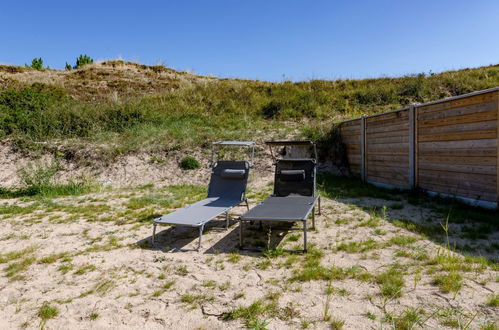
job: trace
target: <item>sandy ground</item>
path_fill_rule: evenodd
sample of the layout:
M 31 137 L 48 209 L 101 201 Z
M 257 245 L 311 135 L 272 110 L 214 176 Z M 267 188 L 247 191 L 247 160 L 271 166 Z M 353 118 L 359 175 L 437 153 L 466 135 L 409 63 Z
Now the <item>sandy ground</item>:
M 0 235 L 0 249 L 4 258 L 8 253 L 28 249 L 23 256 L 0 265 L 3 270 L 0 275 L 0 328 L 94 329 L 237 329 L 245 327 L 245 319 L 223 320 L 223 315 L 240 306 L 247 306 L 258 300 L 277 303 L 277 312 L 257 316 L 268 329 L 302 328 L 331 329 L 331 320 L 343 320 L 345 329 L 391 328 L 396 323 L 386 319 L 386 314 L 401 315 L 411 307 L 421 312 L 419 328 L 446 328 L 450 324 L 470 324 L 471 328 L 478 328 L 499 319 L 498 307 L 486 306 L 485 302 L 494 293 L 499 293 L 499 271 L 469 263 L 473 269 L 463 273 L 463 287 L 455 294 L 442 292 L 433 282 L 431 267 L 410 257 L 396 256 L 397 251 L 423 252 L 431 258 L 442 252 L 442 245 L 394 225 L 390 219 L 401 218 L 419 221 L 429 217 L 438 217 L 432 210 L 413 206 L 402 200 L 396 210 L 391 210 L 374 225 L 360 225 L 377 216 L 361 208 L 391 204 L 385 200 L 365 198 L 332 200 L 323 198 L 322 215 L 317 216 L 317 230 L 308 234 L 314 251 L 324 251 L 320 263 L 326 267 L 357 268 L 375 276 L 397 262 L 408 267 L 403 277 L 405 282 L 402 297 L 386 300 L 380 294 L 380 286 L 374 281 L 362 281 L 349 277 L 331 280 L 293 281 L 292 277 L 303 268 L 306 256 L 289 254 L 269 258 L 257 252 L 243 252 L 238 249 L 238 224 L 233 221 L 228 231 L 209 229 L 224 222 L 214 223 L 205 233 L 201 251 L 170 252 L 174 249 L 193 249 L 197 243 L 197 230 L 163 228 L 159 235 L 160 248 L 150 247 L 151 221 L 119 222 L 132 199 L 156 193 L 157 187 L 146 191 L 134 189 L 113 189 L 82 196 L 55 199 L 22 214 L 4 214 Z M 391 237 L 416 237 L 415 242 L 404 246 L 391 245 L 362 252 L 338 251 L 340 242 L 361 241 L 371 238 L 379 244 L 389 242 Z M 270 191 L 271 172 L 253 176 L 250 186 L 263 194 L 249 193 L 251 205 Z M 300 233 L 275 230 L 270 231 L 270 242 L 289 248 L 301 243 L 301 233 L 294 243 L 289 237 Z M 38 313 L 44 303 L 58 308 L 58 315 L 44 323 Z M 250 239 L 266 242 L 270 229 L 259 230 L 256 223 L 248 233 Z M 8 275 L 9 265 L 27 260 L 29 265 L 18 272 L 19 278 Z M 23 200 L 0 200 L 0 204 L 27 207 L 32 202 Z M 499 234 L 495 231 L 489 239 L 498 242 Z M 237 208 L 232 216 L 237 217 L 245 208 Z M 420 279 L 414 274 L 421 268 Z M 155 211 L 158 206 L 145 206 Z M 45 257 L 55 255 L 55 261 Z
M 0 230 L 0 328 L 95 329 L 178 329 L 255 328 L 280 329 L 295 328 L 328 329 L 343 322 L 344 329 L 369 329 L 403 327 L 403 315 L 415 313 L 415 328 L 482 328 L 499 320 L 499 307 L 486 305 L 491 296 L 499 293 L 499 272 L 492 262 L 498 259 L 499 230 L 495 230 L 484 239 L 467 240 L 454 233 L 461 233 L 460 225 L 451 225 L 451 243 L 475 247 L 472 254 L 484 257 L 465 260 L 460 251 L 451 252 L 445 248 L 445 237 L 428 239 L 397 225 L 396 219 L 439 226 L 446 218 L 432 209 L 413 205 L 404 200 L 394 201 L 361 197 L 357 198 L 323 199 L 321 215 L 317 215 L 317 230 L 309 232 L 310 251 L 307 255 L 286 253 L 275 256 L 238 250 L 239 225 L 235 219 L 245 210 L 242 206 L 235 209 L 229 230 L 216 230 L 224 221 L 215 221 L 207 227 L 200 252 L 191 251 L 197 244 L 197 229 L 161 227 L 156 248 L 151 245 L 151 219 L 202 197 L 203 192 L 180 192 L 170 185 L 192 184 L 205 186 L 210 172 L 206 167 L 189 172 L 179 169 L 180 154 L 165 158 L 160 162 L 151 162 L 151 155 L 139 154 L 120 158 L 110 166 L 81 167 L 65 162 L 58 178 L 64 180 L 92 175 L 101 186 L 98 191 L 81 196 L 36 200 L 23 198 L 0 200 L 0 215 L 3 225 Z M 246 239 L 252 243 L 282 248 L 297 248 L 302 242 L 302 231 L 291 231 L 255 224 L 248 228 Z M 252 205 L 271 193 L 272 163 L 266 150 L 262 148 L 251 175 L 248 196 Z M 454 255 L 463 286 L 456 292 L 445 292 L 434 281 L 436 275 L 449 273 L 435 258 L 439 255 Z M 0 149 L 0 156 L 4 161 L 0 174 L 4 186 L 20 185 L 17 170 L 28 162 L 4 144 Z M 387 298 L 381 294 L 381 285 L 375 278 L 395 265 L 404 276 L 401 297 Z M 327 269 L 334 266 L 344 274 L 331 279 L 295 280 L 312 259 Z M 265 312 L 255 313 L 254 317 L 227 319 L 230 311 L 256 303 L 263 303 Z M 57 315 L 43 321 L 40 309 L 46 305 L 57 307 Z M 196 151 L 192 154 L 205 165 L 210 157 L 208 152 Z M 365 280 L 351 274 L 359 272 L 369 277 Z M 395 242 L 398 237 L 408 242 Z

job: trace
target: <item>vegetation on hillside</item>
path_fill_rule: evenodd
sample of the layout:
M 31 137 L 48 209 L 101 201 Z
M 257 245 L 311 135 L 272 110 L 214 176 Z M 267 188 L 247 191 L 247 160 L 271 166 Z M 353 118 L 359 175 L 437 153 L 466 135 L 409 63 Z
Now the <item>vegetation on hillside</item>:
M 390 110 L 416 103 L 420 103 L 488 88 L 499 86 L 499 65 L 427 75 L 421 74 L 395 78 L 381 78 L 377 79 L 293 82 L 287 81 L 279 83 L 228 79 L 198 79 L 186 84 L 178 84 L 171 90 L 139 96 L 90 100 L 86 98 L 79 98 L 79 94 L 86 95 L 85 86 L 88 74 L 100 76 L 100 82 L 108 83 L 106 74 L 99 75 L 98 67 L 87 65 L 78 71 L 82 81 L 81 90 L 36 82 L 24 85 L 15 81 L 15 75 L 11 75 L 0 91 L 0 135 L 2 139 L 9 138 L 23 145 L 31 141 L 45 141 L 77 138 L 95 142 L 111 142 L 126 152 L 149 146 L 169 148 L 203 144 L 210 140 L 222 138 L 249 138 L 264 131 L 298 121 L 304 122 L 304 133 L 316 138 L 329 132 L 330 124 L 334 121 Z M 132 70 L 150 70 L 151 67 L 129 64 Z M 126 82 L 123 78 L 119 84 Z

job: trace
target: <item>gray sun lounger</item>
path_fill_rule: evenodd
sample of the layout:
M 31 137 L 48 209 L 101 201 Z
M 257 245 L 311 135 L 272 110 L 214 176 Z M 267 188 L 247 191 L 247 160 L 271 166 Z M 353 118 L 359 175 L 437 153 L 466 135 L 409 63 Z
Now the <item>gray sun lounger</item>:
M 247 146 L 252 148 L 251 158 L 251 162 L 245 161 L 215 161 L 212 155 L 212 169 L 207 198 L 198 202 L 194 203 L 174 212 L 155 219 L 153 225 L 153 230 L 152 241 L 155 245 L 156 237 L 156 227 L 159 225 L 169 225 L 199 228 L 199 238 L 197 251 L 201 246 L 202 234 L 206 224 L 221 215 L 225 214 L 226 221 L 226 225 L 224 229 L 228 229 L 230 218 L 229 211 L 233 208 L 245 202 L 249 211 L 249 206 L 245 194 L 250 169 L 252 166 L 255 142 L 225 141 L 213 143 L 213 156 L 215 153 L 215 147 L 224 145 L 229 146 Z
M 275 170 L 274 193 L 249 211 L 240 217 L 240 249 L 257 250 L 259 249 L 243 245 L 243 228 L 244 222 L 252 221 L 293 222 L 302 222 L 303 226 L 304 240 L 304 247 L 303 252 L 307 251 L 307 233 L 308 229 L 307 220 L 311 212 L 312 214 L 312 228 L 315 228 L 315 206 L 318 202 L 319 213 L 320 215 L 320 197 L 317 193 L 316 188 L 316 176 L 317 158 L 315 148 L 315 143 L 308 141 L 275 141 L 266 143 L 272 148 L 272 146 L 313 146 L 314 150 L 314 158 L 299 158 L 279 159 L 275 158 Z

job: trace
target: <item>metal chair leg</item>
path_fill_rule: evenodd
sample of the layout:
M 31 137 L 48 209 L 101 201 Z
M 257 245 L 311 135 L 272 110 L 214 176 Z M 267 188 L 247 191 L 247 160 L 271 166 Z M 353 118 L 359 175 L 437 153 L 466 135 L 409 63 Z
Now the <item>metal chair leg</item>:
M 247 210 L 249 211 L 250 210 L 248 200 L 247 198 L 245 201 L 246 202 Z
M 318 215 L 321 215 L 321 198 L 319 194 L 318 201 Z
M 240 248 L 244 247 L 243 246 L 243 225 L 244 221 L 240 219 L 239 224 L 239 240 Z
M 302 251 L 307 252 L 307 228 L 308 230 L 307 225 L 307 221 L 305 221 L 307 220 L 303 221 L 304 238 L 304 250 Z
M 312 211 L 312 229 L 316 230 L 315 229 L 315 206 Z
M 153 229 L 152 242 L 153 246 L 155 243 L 155 237 L 157 224 L 155 223 L 153 223 Z
M 203 225 L 199 227 L 199 239 L 197 251 L 199 252 L 199 251 L 201 247 L 202 240 L 202 236 L 204 228 L 204 225 Z

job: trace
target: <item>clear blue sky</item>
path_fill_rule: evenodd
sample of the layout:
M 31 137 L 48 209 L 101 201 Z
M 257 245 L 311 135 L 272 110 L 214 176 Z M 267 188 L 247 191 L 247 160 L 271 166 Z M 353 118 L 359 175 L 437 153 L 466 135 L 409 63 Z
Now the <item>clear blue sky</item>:
M 117 58 L 149 64 L 163 63 L 178 70 L 190 70 L 200 74 L 211 74 L 221 77 L 235 77 L 279 81 L 284 78 L 294 80 L 378 77 L 403 75 L 408 73 L 433 72 L 499 63 L 499 0 L 471 1 L 456 0 L 388 1 L 322 1 L 268 0 L 130 1 L 18 1 L 4 0 L 0 6 L 0 63 L 24 65 L 34 57 L 42 57 L 45 64 L 55 68 L 63 68 L 66 61 L 73 64 L 78 54 L 85 53 L 97 60 Z

